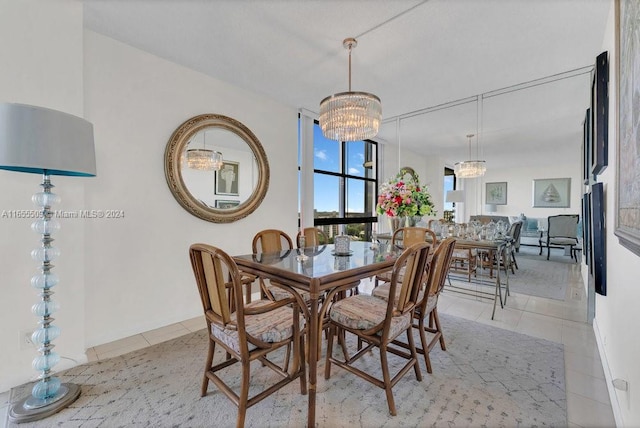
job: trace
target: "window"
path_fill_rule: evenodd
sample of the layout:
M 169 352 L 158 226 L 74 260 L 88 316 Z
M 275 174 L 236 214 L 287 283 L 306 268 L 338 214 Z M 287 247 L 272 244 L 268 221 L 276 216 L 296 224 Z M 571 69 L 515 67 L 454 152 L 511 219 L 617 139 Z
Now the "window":
M 344 232 L 354 240 L 369 240 L 371 236 L 371 228 L 373 223 L 377 222 L 377 216 L 375 212 L 378 185 L 377 178 L 377 143 L 370 141 L 339 142 L 324 137 L 318 123 L 315 121 L 313 136 L 314 225 L 324 230 L 332 241 L 333 236 Z
M 454 206 L 452 202 L 446 202 L 446 196 L 448 191 L 452 190 L 456 190 L 456 178 L 453 169 L 445 167 L 444 170 L 444 191 L 445 199 L 443 213 L 443 218 L 448 221 L 454 221 L 454 216 L 455 210 Z

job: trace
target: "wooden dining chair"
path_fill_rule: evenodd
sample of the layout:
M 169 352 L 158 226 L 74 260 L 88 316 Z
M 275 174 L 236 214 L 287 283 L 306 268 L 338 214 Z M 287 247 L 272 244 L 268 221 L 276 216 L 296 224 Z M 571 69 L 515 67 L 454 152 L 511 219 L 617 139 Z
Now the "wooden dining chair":
M 280 253 L 284 251 L 289 251 L 293 250 L 293 241 L 284 231 L 276 229 L 266 229 L 257 233 L 252 240 L 252 250 L 253 254 L 266 253 Z M 277 286 L 271 281 L 260 277 L 259 282 L 262 295 L 273 301 L 291 298 L 292 294 L 287 291 Z M 309 293 L 300 291 L 305 302 L 311 299 Z
M 416 346 L 417 352 L 424 355 L 427 372 L 432 374 L 432 368 L 429 356 L 431 349 L 439 342 L 442 350 L 447 350 L 437 310 L 438 297 L 444 286 L 450 267 L 455 245 L 455 238 L 448 238 L 440 242 L 429 263 L 427 280 L 418 295 L 418 302 L 414 314 L 412 325 L 419 333 L 421 342 L 421 347 Z M 372 295 L 388 301 L 390 290 L 389 284 L 384 284 L 373 290 Z M 393 344 L 404 348 L 408 347 L 407 343 L 394 340 Z M 427 333 L 433 336 L 427 341 Z M 398 290 L 396 290 L 396 298 L 398 298 Z
M 437 237 L 434 231 L 430 229 L 421 227 L 404 227 L 396 230 L 392 236 L 391 245 L 400 248 L 407 248 L 416 243 L 427 242 L 431 244 L 432 251 L 437 246 Z M 390 281 L 391 274 L 391 270 L 379 274 L 375 277 L 374 288 L 378 286 L 381 282 L 385 283 Z
M 296 237 L 296 244 L 299 249 L 301 245 L 300 238 L 304 231 L 305 243 L 305 247 L 316 247 L 329 244 L 329 240 L 328 237 L 324 231 L 318 228 L 314 227 L 306 227 L 303 231 L 299 231 Z
M 416 306 L 418 292 L 423 281 L 431 244 L 421 242 L 407 248 L 394 264 L 390 285 L 390 294 L 394 295 L 399 288 L 398 299 L 385 300 L 369 295 L 361 294 L 345 298 L 334 302 L 329 309 L 329 323 L 331 331 L 328 338 L 325 371 L 325 379 L 330 379 L 332 363 L 385 390 L 390 414 L 396 416 L 396 409 L 392 391 L 393 386 L 413 367 L 418 382 L 422 380 L 411 328 L 413 313 Z M 334 336 L 343 332 L 350 332 L 367 344 L 350 359 L 345 351 L 343 360 L 332 356 Z M 354 364 L 374 347 L 379 349 L 382 379 L 375 377 L 359 368 Z M 404 366 L 392 377 L 389 370 L 387 359 L 387 352 L 391 352 L 407 360 Z M 388 346 L 403 333 L 407 334 L 408 352 Z
M 192 267 L 204 311 L 207 327 L 209 344 L 201 390 L 201 396 L 206 396 L 210 380 L 238 407 L 237 428 L 243 428 L 247 409 L 299 377 L 301 394 L 307 394 L 304 350 L 304 321 L 293 298 L 276 302 L 261 300 L 246 304 L 242 298 L 241 275 L 235 262 L 230 256 L 220 249 L 206 244 L 192 244 L 189 251 Z M 262 364 L 278 374 L 277 382 L 249 398 L 251 362 L 259 359 Z M 241 372 L 240 392 L 236 392 L 223 380 L 220 372 L 238 362 L 242 367 Z M 268 359 L 268 354 L 284 347 L 286 348 L 284 363 L 280 365 Z M 215 351 L 217 344 L 225 351 L 226 357 L 221 363 L 213 364 Z M 233 382 L 237 382 L 237 373 L 227 373 L 228 379 Z M 229 305 L 229 294 L 232 289 L 235 300 L 235 306 Z M 291 347 L 293 351 L 293 361 L 289 367 L 289 356 Z

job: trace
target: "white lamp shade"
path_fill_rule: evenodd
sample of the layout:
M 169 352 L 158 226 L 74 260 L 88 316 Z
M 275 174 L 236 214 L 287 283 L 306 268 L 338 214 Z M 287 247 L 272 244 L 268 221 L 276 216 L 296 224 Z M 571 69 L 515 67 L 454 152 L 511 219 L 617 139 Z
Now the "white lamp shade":
M 465 198 L 464 191 L 462 190 L 450 190 L 452 191 L 447 191 L 446 196 L 446 202 L 451 203 L 455 203 L 464 202 Z
M 96 176 L 96 165 L 92 124 L 84 119 L 62 112 L 41 107 L 20 104 L 0 103 L 0 169 L 22 172 L 56 175 L 81 176 Z
M 496 204 L 486 204 L 485 207 L 485 211 L 489 213 L 492 213 L 497 211 L 497 207 Z

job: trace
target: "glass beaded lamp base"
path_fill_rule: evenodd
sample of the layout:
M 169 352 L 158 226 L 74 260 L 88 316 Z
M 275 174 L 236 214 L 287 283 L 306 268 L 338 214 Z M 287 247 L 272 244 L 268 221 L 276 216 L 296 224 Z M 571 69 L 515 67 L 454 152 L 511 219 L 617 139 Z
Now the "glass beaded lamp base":
M 61 385 L 55 396 L 49 399 L 45 400 L 38 399 L 30 395 L 20 400 L 12 405 L 9 412 L 9 421 L 16 424 L 35 421 L 48 417 L 71 405 L 80 396 L 81 390 L 80 385 L 66 383 Z

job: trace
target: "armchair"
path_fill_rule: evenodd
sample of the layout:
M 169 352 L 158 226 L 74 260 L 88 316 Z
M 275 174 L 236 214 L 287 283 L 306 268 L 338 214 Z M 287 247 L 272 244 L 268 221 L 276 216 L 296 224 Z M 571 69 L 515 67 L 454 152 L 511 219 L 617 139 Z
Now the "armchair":
M 571 257 L 576 259 L 574 248 L 578 243 L 577 232 L 577 228 L 580 215 L 574 214 L 572 215 L 557 215 L 548 217 L 548 223 L 546 243 L 547 249 L 547 259 L 549 261 L 551 245 L 563 246 L 570 246 L 570 251 Z

